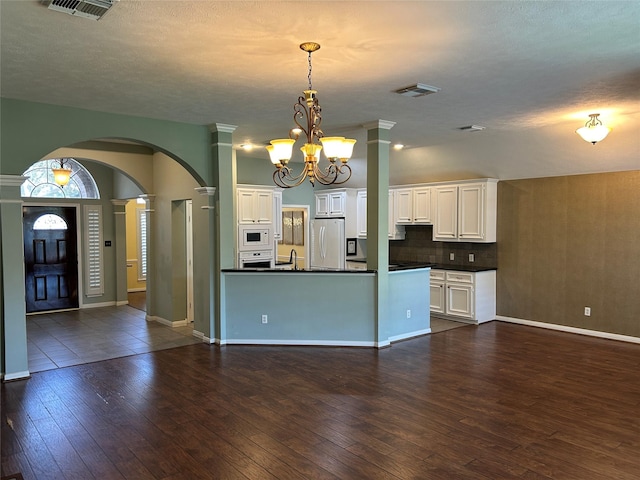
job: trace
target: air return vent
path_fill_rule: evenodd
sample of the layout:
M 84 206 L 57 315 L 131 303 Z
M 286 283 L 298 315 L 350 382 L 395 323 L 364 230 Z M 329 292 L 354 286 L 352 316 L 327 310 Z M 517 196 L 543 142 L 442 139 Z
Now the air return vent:
M 65 13 L 72 15 L 91 19 L 98 20 L 104 16 L 118 0 L 44 0 L 43 3 L 47 4 L 49 9 Z
M 411 97 L 417 97 L 439 92 L 441 88 L 428 85 L 418 83 L 413 85 L 401 88 L 394 92 L 404 96 Z

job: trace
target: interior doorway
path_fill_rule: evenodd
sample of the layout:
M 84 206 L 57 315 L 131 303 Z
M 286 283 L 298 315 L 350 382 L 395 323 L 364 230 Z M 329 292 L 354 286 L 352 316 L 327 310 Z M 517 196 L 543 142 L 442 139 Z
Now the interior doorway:
M 73 206 L 23 206 L 23 232 L 24 244 L 26 312 L 31 313 L 75 309 L 79 308 L 78 281 L 77 209 Z
M 284 262 L 293 261 L 294 257 L 297 261 L 296 263 L 298 270 L 306 269 L 310 265 L 309 214 L 309 205 L 282 205 L 282 233 L 281 238 L 277 243 L 277 262 Z

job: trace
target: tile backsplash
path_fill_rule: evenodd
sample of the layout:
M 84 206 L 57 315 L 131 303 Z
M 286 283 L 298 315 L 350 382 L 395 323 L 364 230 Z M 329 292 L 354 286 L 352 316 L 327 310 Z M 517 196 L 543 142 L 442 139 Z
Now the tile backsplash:
M 448 242 L 432 241 L 432 225 L 417 226 L 409 225 L 405 227 L 405 240 L 394 240 L 389 242 L 389 263 L 419 263 L 424 262 L 448 265 L 484 267 L 497 268 L 497 243 Z M 469 253 L 475 257 L 473 262 L 469 262 Z M 455 259 L 450 260 L 451 253 Z

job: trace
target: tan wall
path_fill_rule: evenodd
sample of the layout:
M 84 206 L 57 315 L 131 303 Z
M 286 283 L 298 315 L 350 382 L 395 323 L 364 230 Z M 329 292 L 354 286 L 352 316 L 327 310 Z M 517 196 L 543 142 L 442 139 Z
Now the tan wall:
M 146 290 L 146 281 L 138 281 L 138 243 L 137 220 L 136 210 L 145 208 L 145 204 L 137 204 L 135 199 L 127 202 L 125 209 L 126 215 L 126 243 L 127 269 L 127 291 L 142 291 Z
M 497 315 L 632 336 L 640 337 L 640 171 L 505 181 L 499 182 L 498 201 L 498 234 Z M 584 316 L 584 306 L 592 307 L 591 317 Z

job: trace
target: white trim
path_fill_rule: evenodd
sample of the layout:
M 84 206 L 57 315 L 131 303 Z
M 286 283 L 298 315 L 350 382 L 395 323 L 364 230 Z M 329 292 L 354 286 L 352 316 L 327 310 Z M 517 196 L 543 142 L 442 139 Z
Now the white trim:
M 127 289 L 128 294 L 129 293 L 142 292 L 146 292 L 146 287 L 135 287 L 137 288 L 133 288 Z
M 379 120 L 374 121 L 362 124 L 362 127 L 367 130 L 376 129 L 382 129 L 389 130 L 395 126 L 396 122 L 379 119 Z
M 211 132 L 233 133 L 238 127 L 235 125 L 220 123 L 215 123 L 208 126 Z
M 388 339 L 391 343 L 406 339 L 424 335 L 432 333 L 431 332 L 431 328 L 428 328 L 424 329 L 395 336 L 389 337 L 389 339 Z
M 226 339 L 223 344 L 220 340 L 220 345 L 226 344 L 231 345 L 283 345 L 306 346 L 336 346 L 371 347 L 376 346 L 376 342 L 364 341 L 345 341 L 323 340 L 288 340 L 266 339 Z M 215 339 L 217 343 L 219 340 Z
M 19 175 L 12 175 L 2 174 L 0 177 L 0 186 L 10 186 L 19 187 L 30 177 Z
M 215 196 L 216 187 L 206 186 L 204 187 L 199 187 L 194 189 L 195 191 L 201 195 L 211 196 Z
M 3 381 L 7 382 L 8 381 L 27 379 L 31 377 L 29 370 L 24 370 L 26 371 L 22 371 L 3 375 Z
M 495 318 L 500 321 L 548 329 L 570 333 L 596 337 L 613 340 L 640 344 L 640 337 L 630 336 L 599 331 L 548 323 L 521 319 L 499 315 Z
M 22 200 L 16 200 L 0 198 L 0 204 L 24 204 L 24 201 Z
M 116 302 L 114 301 L 109 301 L 107 302 L 101 302 L 97 303 L 83 304 L 82 309 L 91 308 L 99 308 L 112 306 L 116 306 Z
M 127 305 L 129 304 L 128 300 L 124 300 L 126 301 L 118 301 L 116 302 L 116 306 L 122 306 Z
M 157 322 L 163 325 L 168 326 L 173 328 L 187 326 L 188 324 L 186 319 L 175 321 L 171 321 L 161 317 L 148 315 L 146 317 L 146 321 L 150 322 L 153 321 Z

